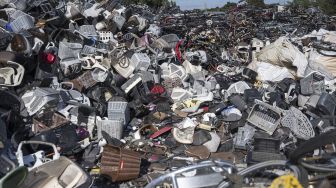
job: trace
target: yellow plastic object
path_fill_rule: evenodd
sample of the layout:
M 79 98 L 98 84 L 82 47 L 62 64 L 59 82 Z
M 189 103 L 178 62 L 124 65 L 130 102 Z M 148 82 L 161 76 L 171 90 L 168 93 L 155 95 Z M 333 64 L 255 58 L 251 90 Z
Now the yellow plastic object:
M 294 175 L 284 175 L 279 177 L 274 180 L 273 181 L 270 187 L 271 188 L 303 188 L 303 187 L 298 180 Z

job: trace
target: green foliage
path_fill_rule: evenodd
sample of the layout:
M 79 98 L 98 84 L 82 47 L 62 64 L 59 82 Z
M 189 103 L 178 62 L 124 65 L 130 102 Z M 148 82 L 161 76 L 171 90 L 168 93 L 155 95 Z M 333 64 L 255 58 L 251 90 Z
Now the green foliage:
M 262 8 L 266 6 L 265 5 L 264 0 L 247 0 L 247 2 L 249 5 L 253 5 L 253 6 Z
M 145 4 L 149 6 L 150 7 L 154 8 L 158 8 L 166 4 L 168 4 L 168 0 L 124 0 L 122 1 L 126 4 Z
M 227 11 L 232 9 L 236 7 L 237 7 L 237 3 L 231 2 L 227 2 L 223 7 L 219 7 L 208 9 L 210 11 Z
M 232 2 L 227 2 L 223 7 L 224 11 L 226 11 L 234 8 L 237 7 L 237 4 Z
M 336 15 L 336 4 L 335 0 L 318 0 L 314 1 L 310 0 L 293 0 L 292 5 L 296 6 L 298 5 L 302 6 L 306 8 L 311 6 L 315 7 L 319 7 L 323 12 L 329 15 Z

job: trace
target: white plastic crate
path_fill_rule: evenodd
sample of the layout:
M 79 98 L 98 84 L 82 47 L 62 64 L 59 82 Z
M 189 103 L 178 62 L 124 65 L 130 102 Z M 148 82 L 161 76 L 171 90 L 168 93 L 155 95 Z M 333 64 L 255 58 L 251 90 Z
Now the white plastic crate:
M 142 70 L 146 71 L 150 65 L 150 59 L 147 54 L 143 53 L 135 53 L 131 58 L 131 60 L 137 71 L 138 70 Z
M 116 101 L 111 101 L 109 102 L 108 103 L 108 119 L 111 120 L 122 120 L 126 125 L 130 120 L 130 113 L 128 105 L 128 102 Z
M 109 42 L 110 41 L 111 41 L 116 44 L 118 43 L 118 41 L 114 39 L 113 34 L 111 31 L 97 31 L 99 35 L 99 41 L 101 41 L 105 43 Z
M 59 45 L 58 56 L 59 56 L 61 60 L 71 58 L 78 58 L 78 55 L 81 51 L 83 47 L 82 44 L 78 43 L 72 43 L 64 42 L 60 42 Z
M 97 120 L 97 125 L 98 139 L 103 138 L 102 133 L 102 131 L 106 132 L 107 134 L 113 138 L 121 139 L 122 138 L 123 130 L 123 126 L 124 122 L 121 120 L 113 120 L 103 119 L 101 120 Z
M 24 15 L 20 16 L 14 20 L 14 21 L 10 23 L 11 29 L 12 27 L 13 32 L 17 33 L 21 31 L 22 30 L 26 30 L 34 27 L 34 18 L 31 16 L 27 15 Z

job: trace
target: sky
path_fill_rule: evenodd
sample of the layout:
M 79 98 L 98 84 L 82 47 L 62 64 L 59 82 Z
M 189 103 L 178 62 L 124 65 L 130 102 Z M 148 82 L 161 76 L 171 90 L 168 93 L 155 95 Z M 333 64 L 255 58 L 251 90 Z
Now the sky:
M 182 10 L 191 9 L 201 9 L 206 8 L 204 7 L 211 8 L 220 7 L 227 3 L 228 1 L 233 2 L 237 2 L 240 0 L 176 0 L 177 5 L 179 5 L 180 6 Z M 282 4 L 286 1 L 284 0 L 265 0 L 265 3 L 280 3 Z

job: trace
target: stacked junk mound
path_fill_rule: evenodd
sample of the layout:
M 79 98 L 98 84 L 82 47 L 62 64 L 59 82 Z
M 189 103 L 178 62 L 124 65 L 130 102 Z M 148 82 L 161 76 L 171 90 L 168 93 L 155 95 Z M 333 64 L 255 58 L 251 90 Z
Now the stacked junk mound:
M 261 187 L 282 188 L 321 187 L 336 187 L 336 78 L 336 18 L 325 14 L 316 8 L 307 9 L 275 6 L 260 9 L 249 6 L 237 7 L 227 12 L 183 11 L 174 6 L 167 6 L 154 10 L 145 5 L 124 5 L 122 1 L 114 0 L 99 1 L 91 0 L 78 1 L 66 0 L 0 0 L 0 177 L 0 188 L 54 188 L 159 187 L 171 188 L 212 187 Z

